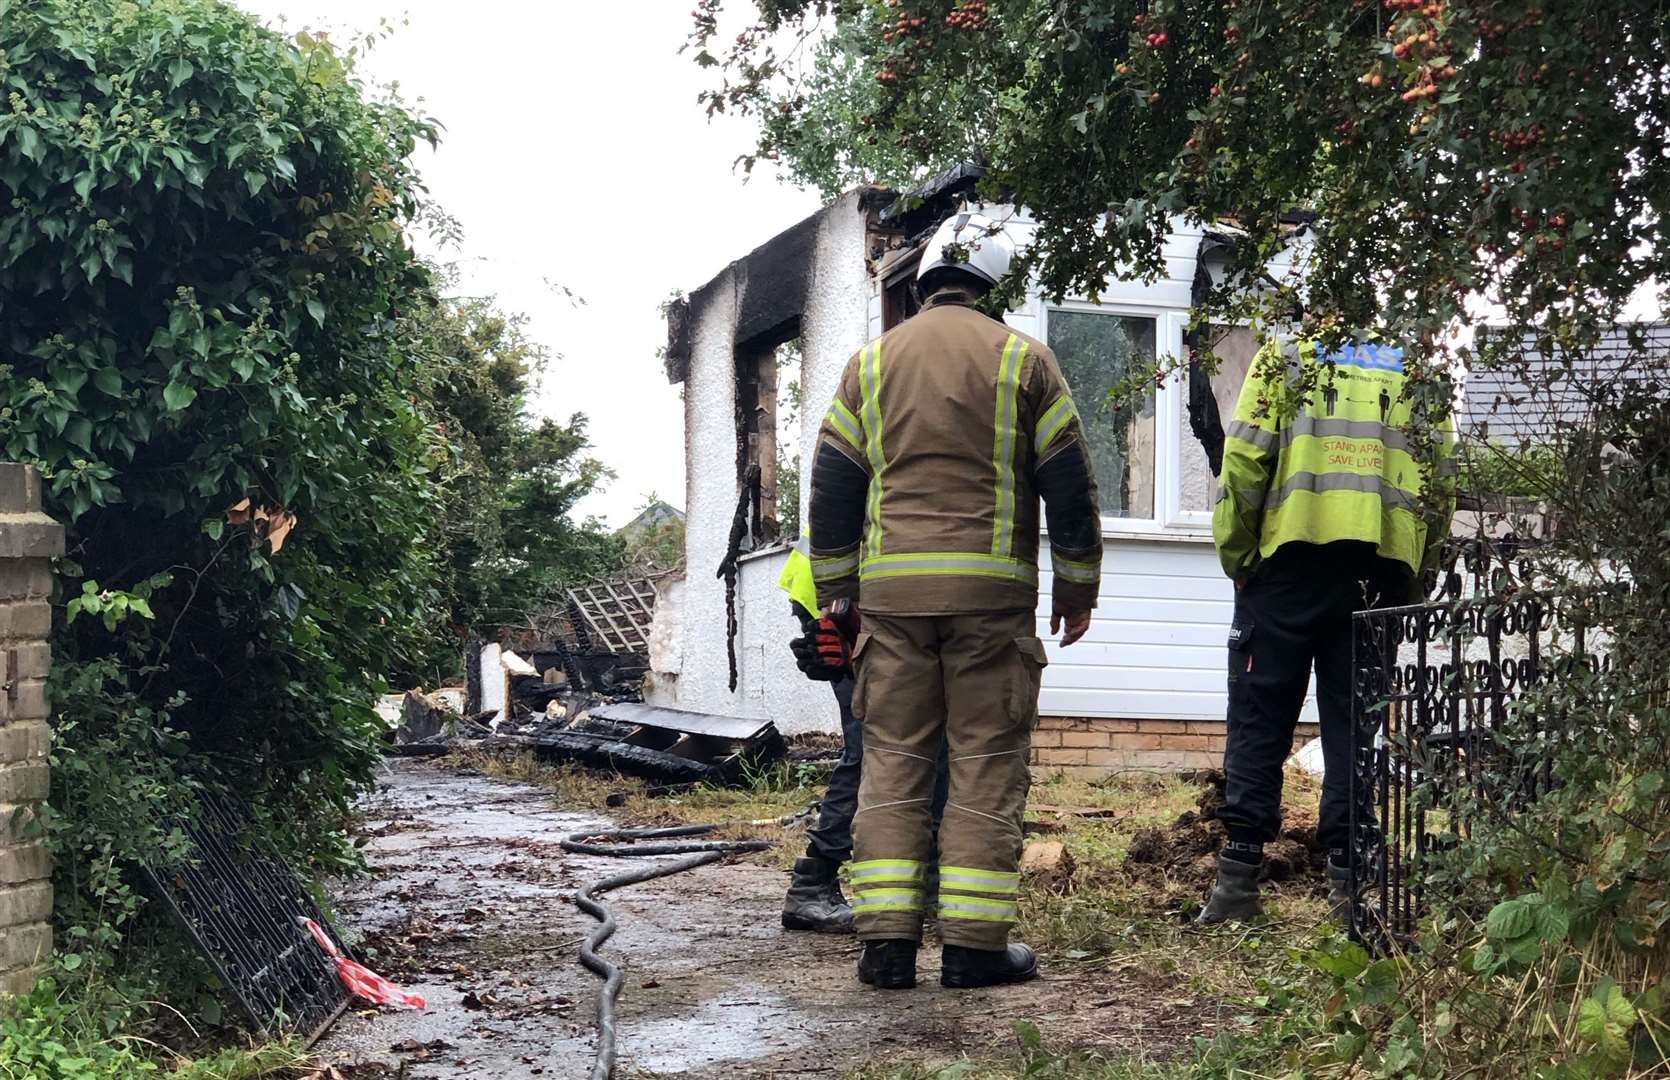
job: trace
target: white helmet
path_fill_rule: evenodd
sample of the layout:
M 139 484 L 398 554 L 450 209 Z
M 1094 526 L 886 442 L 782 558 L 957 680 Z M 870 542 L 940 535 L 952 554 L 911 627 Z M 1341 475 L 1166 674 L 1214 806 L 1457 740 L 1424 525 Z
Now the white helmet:
M 968 273 L 994 287 L 1008 272 L 1015 253 L 1014 243 L 1004 230 L 1002 224 L 983 214 L 968 212 L 958 212 L 940 224 L 926 246 L 917 274 L 918 283 L 933 270 L 950 267 Z

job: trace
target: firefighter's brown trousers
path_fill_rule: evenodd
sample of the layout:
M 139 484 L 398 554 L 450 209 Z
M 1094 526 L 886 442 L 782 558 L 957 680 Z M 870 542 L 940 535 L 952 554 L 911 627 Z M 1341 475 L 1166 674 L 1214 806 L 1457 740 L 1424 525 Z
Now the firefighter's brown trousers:
M 856 818 L 854 862 L 850 865 L 857 929 L 861 940 L 920 939 L 926 901 L 924 886 L 932 856 L 930 834 L 936 758 L 942 736 L 949 750 L 949 793 L 939 834 L 938 910 L 942 942 L 989 951 L 1004 948 L 1017 911 L 1024 806 L 1029 783 L 1028 759 L 1045 654 L 1035 631 L 1033 610 L 929 616 L 864 615 L 864 630 L 856 645 L 857 685 L 853 706 L 864 723 L 864 758 Z

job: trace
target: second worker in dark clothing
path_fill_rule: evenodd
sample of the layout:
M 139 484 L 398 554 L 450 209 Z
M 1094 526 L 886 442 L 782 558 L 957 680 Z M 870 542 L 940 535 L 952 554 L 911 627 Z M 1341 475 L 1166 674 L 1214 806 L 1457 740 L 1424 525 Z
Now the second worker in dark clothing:
M 1325 772 L 1317 841 L 1332 852 L 1337 871 L 1343 871 L 1349 819 L 1352 613 L 1403 599 L 1409 590 L 1409 570 L 1376 555 L 1371 545 L 1341 540 L 1328 545 L 1291 542 L 1265 561 L 1238 592 L 1229 653 L 1228 737 L 1225 755 L 1225 804 L 1219 813 L 1235 851 L 1250 853 L 1278 836 L 1281 824 L 1282 769 L 1292 750 L 1294 734 L 1314 666 Z
M 831 620 L 816 616 L 816 593 L 807 552 L 809 543 L 803 539 L 790 554 L 779 584 L 790 596 L 793 610 L 802 623 L 803 635 L 790 644 L 800 670 L 811 680 L 830 683 L 838 707 L 843 744 L 842 755 L 830 775 L 815 825 L 809 829 L 806 854 L 796 861 L 783 905 L 782 924 L 786 929 L 827 933 L 854 933 L 854 916 L 839 884 L 839 868 L 852 860 L 853 825 L 862 773 L 863 749 L 862 723 L 853 712 L 854 679 L 848 647 Z M 932 814 L 936 835 L 947 795 L 947 763 L 942 746 L 937 767 Z
M 1214 532 L 1222 565 L 1236 586 L 1235 612 L 1229 636 L 1225 803 L 1218 813 L 1227 833 L 1216 885 L 1200 917 L 1204 923 L 1251 919 L 1262 912 L 1257 883 L 1264 845 L 1280 833 L 1283 772 L 1314 667 L 1325 771 L 1318 834 L 1329 853 L 1330 902 L 1337 915 L 1348 905 L 1351 755 L 1352 614 L 1362 609 L 1418 599 L 1424 574 L 1434 566 L 1453 511 L 1453 425 L 1444 400 L 1417 410 L 1404 380 L 1402 348 L 1362 342 L 1322 356 L 1310 342 L 1270 342 L 1255 358 L 1226 437 L 1220 494 L 1214 513 Z
M 784 905 L 782 921 L 784 928 L 829 933 L 853 933 L 853 914 L 839 888 L 838 870 L 852 859 L 853 841 L 852 829 L 862 772 L 863 750 L 862 721 L 853 715 L 852 703 L 854 680 L 849 673 L 831 684 L 838 705 L 844 744 L 840 760 L 830 774 L 815 825 L 808 829 L 806 856 L 797 862 Z M 937 768 L 932 811 L 936 833 L 944 808 L 947 791 L 947 771 L 943 748 Z

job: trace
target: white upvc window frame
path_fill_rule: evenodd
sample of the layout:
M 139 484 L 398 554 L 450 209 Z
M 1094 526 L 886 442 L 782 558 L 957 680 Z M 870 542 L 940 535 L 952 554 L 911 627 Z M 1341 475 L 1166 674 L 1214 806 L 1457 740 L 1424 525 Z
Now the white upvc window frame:
M 1188 369 L 1182 365 L 1155 391 L 1155 502 L 1153 518 L 1101 516 L 1104 538 L 1211 539 L 1211 512 L 1184 510 L 1182 503 L 1182 439 L 1192 436 L 1186 424 Z M 1190 316 L 1187 309 L 1122 301 L 1095 302 L 1070 298 L 1059 303 L 1045 301 L 1038 303 L 1039 339 L 1049 343 L 1049 317 L 1054 310 L 1155 319 L 1157 358 L 1187 356 L 1183 340 Z

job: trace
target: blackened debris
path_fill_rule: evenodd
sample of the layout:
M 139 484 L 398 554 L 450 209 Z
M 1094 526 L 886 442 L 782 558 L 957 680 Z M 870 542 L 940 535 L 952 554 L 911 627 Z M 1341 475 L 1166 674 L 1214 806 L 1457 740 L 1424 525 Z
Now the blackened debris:
M 542 723 L 512 735 L 502 735 L 489 740 L 486 746 L 529 749 L 542 758 L 575 762 L 585 767 L 610 770 L 669 783 L 707 782 L 730 785 L 742 782 L 749 767 L 776 761 L 785 755 L 785 742 L 772 721 L 751 720 L 660 708 L 633 702 L 594 703 L 569 711 L 565 705 L 553 710 Z

